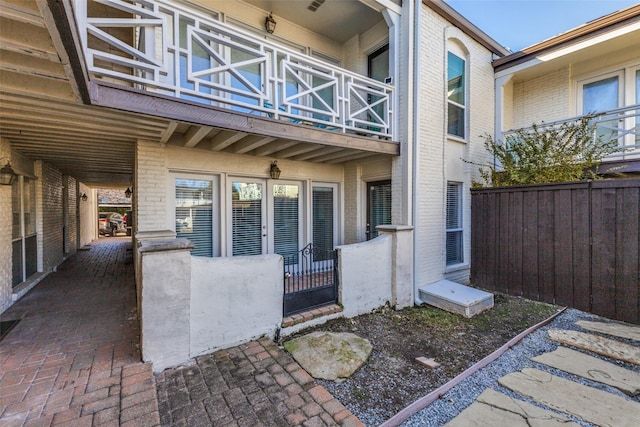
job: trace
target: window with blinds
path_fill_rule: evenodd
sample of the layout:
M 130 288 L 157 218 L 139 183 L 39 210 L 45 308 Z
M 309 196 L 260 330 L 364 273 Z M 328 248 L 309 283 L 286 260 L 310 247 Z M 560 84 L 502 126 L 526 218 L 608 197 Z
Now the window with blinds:
M 392 198 L 391 187 L 391 180 L 386 181 L 372 182 L 368 183 L 368 240 L 372 239 L 378 236 L 378 230 L 375 228 L 379 225 L 387 225 L 391 223 L 391 202 Z
M 462 214 L 462 183 L 454 182 L 447 182 L 447 188 L 446 211 L 446 265 L 450 265 L 459 264 L 464 262 L 463 253 L 463 237 Z
M 334 187 L 314 186 L 312 192 L 312 223 L 313 243 L 314 247 L 326 250 L 333 250 L 334 246 Z M 321 256 L 328 257 L 328 253 L 321 251 L 317 253 Z M 320 259 L 316 258 L 318 262 L 326 259 Z
M 299 185 L 283 185 L 277 184 L 273 186 L 274 193 L 273 198 L 274 220 L 274 252 L 286 258 L 297 253 L 299 249 Z
M 177 237 L 183 237 L 188 239 L 195 245 L 190 254 L 197 256 L 204 256 L 208 257 L 219 256 L 217 242 L 214 242 L 214 231 L 213 192 L 214 184 L 213 180 L 189 179 L 176 178 L 175 183 L 175 224 Z M 215 226 L 217 229 L 217 220 Z
M 232 182 L 232 252 L 233 256 L 254 255 L 258 255 L 262 254 L 263 242 L 262 244 L 263 208 L 263 189 L 261 183 Z

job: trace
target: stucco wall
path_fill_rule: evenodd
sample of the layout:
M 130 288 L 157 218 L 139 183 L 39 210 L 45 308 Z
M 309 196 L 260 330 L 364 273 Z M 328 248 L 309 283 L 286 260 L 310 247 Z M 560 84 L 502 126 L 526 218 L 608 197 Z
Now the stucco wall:
M 392 273 L 392 243 L 393 239 L 391 235 L 383 235 L 369 241 L 352 245 L 338 247 L 338 255 L 340 282 L 340 301 L 344 308 L 343 314 L 347 317 L 352 317 L 365 313 L 382 306 L 391 301 L 392 297 L 391 289 Z
M 277 254 L 249 257 L 211 258 L 191 257 L 191 307 L 190 328 L 191 340 L 190 347 L 191 357 L 208 352 L 218 348 L 225 348 L 266 335 L 272 337 L 282 321 L 283 293 L 282 287 L 283 275 L 283 258 Z

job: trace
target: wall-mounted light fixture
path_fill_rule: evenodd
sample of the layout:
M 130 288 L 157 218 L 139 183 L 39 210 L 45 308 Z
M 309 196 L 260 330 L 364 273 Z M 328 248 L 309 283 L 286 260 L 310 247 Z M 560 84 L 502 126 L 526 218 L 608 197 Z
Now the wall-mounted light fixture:
M 270 169 L 270 177 L 273 179 L 279 179 L 281 172 L 277 165 L 277 161 L 273 161 L 271 164 Z
M 275 30 L 276 26 L 276 22 L 272 16 L 271 11 L 267 17 L 266 16 L 265 23 L 265 29 L 269 34 L 273 34 Z
M 18 176 L 12 168 L 9 161 L 7 157 L 0 158 L 0 160 L 7 159 L 6 165 L 0 169 L 0 185 L 12 185 L 16 177 Z
M 81 199 L 84 203 L 85 202 L 88 200 L 88 195 L 87 197 L 86 193 L 83 192 L 81 195 Z
M 131 198 L 133 191 L 128 187 L 125 191 L 124 193 L 126 198 Z

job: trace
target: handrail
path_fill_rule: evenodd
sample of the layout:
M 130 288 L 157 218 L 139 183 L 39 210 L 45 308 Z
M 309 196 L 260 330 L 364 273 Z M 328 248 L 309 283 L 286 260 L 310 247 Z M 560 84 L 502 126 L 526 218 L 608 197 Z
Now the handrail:
M 88 69 L 93 76 L 115 80 L 141 89 L 242 112 L 332 130 L 382 138 L 393 138 L 393 86 L 369 78 L 255 36 L 248 32 L 220 21 L 214 11 L 210 16 L 166 0 L 138 0 L 135 5 L 122 0 L 93 0 L 104 5 L 98 9 L 102 16 L 92 16 L 85 0 L 75 0 L 75 10 Z
M 537 126 L 540 129 L 551 128 L 560 126 L 566 123 L 576 122 L 586 118 L 590 120 L 594 136 L 602 137 L 604 142 L 613 140 L 617 140 L 618 149 L 612 154 L 606 157 L 605 160 L 617 160 L 636 159 L 640 158 L 640 104 L 636 104 L 601 112 L 593 113 L 550 122 L 543 122 Z M 502 132 L 503 142 L 512 135 L 520 131 L 528 132 L 534 127 L 524 127 L 517 129 L 512 129 Z

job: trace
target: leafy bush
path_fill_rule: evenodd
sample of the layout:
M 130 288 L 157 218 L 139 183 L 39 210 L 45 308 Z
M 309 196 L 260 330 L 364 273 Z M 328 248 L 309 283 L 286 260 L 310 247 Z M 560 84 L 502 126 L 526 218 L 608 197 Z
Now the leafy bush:
M 590 122 L 592 116 L 586 116 L 578 120 L 554 126 L 537 125 L 533 124 L 531 128 L 518 130 L 507 137 L 505 141 L 495 140 L 489 135 L 484 136 L 484 146 L 494 156 L 495 164 L 482 166 L 480 170 L 484 183 L 473 183 L 477 186 L 509 186 L 529 184 L 574 181 L 586 179 L 596 179 L 598 166 L 603 158 L 617 150 L 617 139 L 605 138 L 601 135 L 595 136 L 593 128 Z

